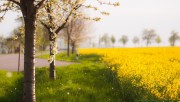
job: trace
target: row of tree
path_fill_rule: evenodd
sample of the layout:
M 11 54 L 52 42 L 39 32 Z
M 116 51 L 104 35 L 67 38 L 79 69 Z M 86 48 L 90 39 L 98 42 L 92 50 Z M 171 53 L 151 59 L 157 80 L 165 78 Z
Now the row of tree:
M 71 48 L 71 53 L 74 54 L 76 49 L 78 48 L 76 47 L 79 47 L 82 42 L 90 37 L 88 34 L 88 32 L 87 32 L 90 26 L 89 22 L 83 19 L 74 19 L 69 22 L 67 24 L 65 28 L 60 33 L 61 38 L 63 38 L 67 46 L 67 56 L 71 55 L 70 54 L 70 50 Z
M 157 34 L 155 30 L 151 29 L 147 30 L 149 29 L 145 29 L 143 32 L 142 36 L 142 40 L 145 41 L 146 45 L 147 46 L 148 46 L 154 41 L 158 44 L 160 44 L 162 41 L 161 37 Z M 101 45 L 101 43 L 105 43 L 103 44 L 107 47 L 114 47 L 114 45 L 117 41 L 115 37 L 113 35 L 111 36 L 107 35 L 109 34 L 105 34 L 99 38 L 99 48 Z M 170 35 L 169 40 L 170 46 L 175 46 L 176 43 L 179 39 L 180 41 L 180 35 L 179 37 L 178 32 L 174 31 L 172 31 L 171 33 L 171 37 Z M 124 47 L 128 42 L 129 40 L 127 35 L 122 35 L 118 41 L 123 44 Z M 136 45 L 140 43 L 140 38 L 136 36 L 132 39 L 132 42 Z
M 83 41 L 88 38 L 90 37 L 87 35 L 87 23 L 89 24 L 89 22 L 83 19 L 74 19 L 72 20 L 66 24 L 65 28 L 61 31 L 59 35 L 62 41 L 63 39 L 65 43 L 66 46 L 67 44 L 67 54 L 69 57 L 70 53 L 70 48 L 73 55 L 77 46 L 78 47 L 81 43 Z M 9 37 L 6 37 L 0 36 L 0 53 L 18 53 L 21 48 L 21 52 L 23 52 L 24 44 L 24 30 L 22 25 L 14 29 L 11 33 Z M 48 50 L 49 40 L 48 32 L 46 28 L 40 23 L 36 28 L 37 32 L 36 43 L 36 51 L 43 51 Z M 91 25 L 88 25 L 89 26 Z
M 47 29 L 49 38 L 50 54 L 50 78 L 54 79 L 56 78 L 55 63 L 55 58 L 57 47 L 56 41 L 57 39 L 57 34 L 59 34 L 62 29 L 64 29 L 66 24 L 73 19 L 80 18 L 86 19 L 87 20 L 91 20 L 98 21 L 101 19 L 98 17 L 87 17 L 87 15 L 82 14 L 79 10 L 80 8 L 84 9 L 87 8 L 92 9 L 104 15 L 108 15 L 109 13 L 100 10 L 96 7 L 88 4 L 84 2 L 89 0 L 2 0 L 4 1 L 0 1 L 0 21 L 2 21 L 5 16 L 5 15 L 9 10 L 21 12 L 23 20 L 24 36 L 24 80 L 23 97 L 23 101 L 26 102 L 34 102 L 36 101 L 35 88 L 35 50 L 36 46 L 37 28 L 38 24 L 40 24 L 36 22 L 39 22 Z M 106 5 L 119 6 L 119 2 L 112 3 L 110 2 L 104 2 L 100 0 L 94 0 L 98 3 L 102 5 Z

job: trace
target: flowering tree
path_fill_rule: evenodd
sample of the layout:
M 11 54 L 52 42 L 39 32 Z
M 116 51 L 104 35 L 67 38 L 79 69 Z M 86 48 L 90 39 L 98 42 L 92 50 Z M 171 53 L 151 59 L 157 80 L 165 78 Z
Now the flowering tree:
M 43 12 L 47 12 L 48 16 L 50 23 L 49 21 L 51 28 L 51 34 L 52 38 L 56 37 L 56 33 L 58 32 L 55 32 L 54 27 L 55 27 L 51 21 L 56 20 L 52 18 L 52 14 L 53 8 L 51 8 L 53 3 L 53 2 L 57 2 L 62 0 L 2 0 L 4 1 L 0 1 L 0 21 L 2 21 L 5 16 L 5 15 L 9 10 L 16 11 L 20 11 L 22 14 L 24 22 L 25 37 L 24 52 L 24 87 L 23 98 L 24 102 L 34 102 L 36 101 L 35 92 L 35 47 L 36 29 L 36 24 L 37 20 L 40 16 L 38 15 L 41 15 L 39 11 L 43 9 L 46 9 L 46 11 L 41 11 Z M 77 5 L 82 4 L 87 0 L 77 0 Z M 63 0 L 64 4 L 68 4 L 69 3 L 74 1 L 72 0 L 70 0 L 67 2 L 68 0 Z M 53 46 L 52 48 L 53 50 L 55 45 L 54 42 L 56 41 L 52 41 L 55 39 L 51 39 L 51 45 Z M 59 8 L 61 8 L 61 6 L 58 7 L 59 3 L 54 3 L 53 7 L 54 6 Z M 98 0 L 97 0 L 99 3 L 104 4 L 106 3 L 104 3 Z M 119 5 L 119 3 L 115 3 L 111 5 Z M 43 15 L 43 17 L 46 17 L 46 15 Z M 55 59 L 51 60 L 54 61 L 54 60 Z
M 24 60 L 24 85 L 23 100 L 26 102 L 34 102 L 36 101 L 35 92 L 35 45 L 36 29 L 35 31 L 36 25 L 36 21 L 38 12 L 41 7 L 43 7 L 45 0 L 3 0 L 5 1 L 0 1 L 1 2 L 0 11 L 1 15 L 0 19 L 3 20 L 3 19 L 8 11 L 8 10 L 19 11 L 22 13 L 23 18 L 25 26 L 25 39 Z
M 57 34 L 70 22 L 74 19 L 79 18 L 87 20 L 91 20 L 98 21 L 101 19 L 98 17 L 87 17 L 84 13 L 80 12 L 79 8 L 80 9 L 87 9 L 85 8 L 93 9 L 96 11 L 97 11 L 104 15 L 108 15 L 109 13 L 107 12 L 98 10 L 98 8 L 91 5 L 85 5 L 85 1 L 88 1 L 86 0 L 65 0 L 61 1 L 53 0 L 49 0 L 46 4 L 45 8 L 41 11 L 40 16 L 40 17 L 39 21 L 46 27 L 49 33 L 50 47 L 50 56 L 49 60 L 50 64 L 50 78 L 52 79 L 56 79 L 55 62 L 55 56 L 57 52 L 57 43 L 56 45 Z M 114 3 L 107 3 L 99 1 L 98 2 L 98 3 L 103 4 L 118 6 L 119 4 L 118 2 Z M 69 37 L 69 39 L 70 39 L 69 33 L 67 33 Z M 69 41 L 71 40 L 67 40 L 70 45 Z
M 74 14 L 74 10 L 76 10 L 82 5 L 79 2 L 79 0 L 76 0 L 76 2 L 58 1 L 52 0 L 46 3 L 46 7 L 41 11 L 40 16 L 43 16 L 39 20 L 46 28 L 48 30 L 50 43 L 50 56 L 49 60 L 50 64 L 50 78 L 52 79 L 56 79 L 55 62 L 55 56 L 57 52 L 57 46 L 56 42 L 57 34 L 63 29 L 70 18 L 71 15 Z
M 72 49 L 71 53 L 74 54 L 75 50 L 80 44 L 81 42 L 90 37 L 87 35 L 87 22 L 83 19 L 73 19 L 75 20 L 70 20 L 72 21 L 68 23 L 67 27 L 67 31 L 68 39 L 70 43 L 68 44 L 70 44 Z

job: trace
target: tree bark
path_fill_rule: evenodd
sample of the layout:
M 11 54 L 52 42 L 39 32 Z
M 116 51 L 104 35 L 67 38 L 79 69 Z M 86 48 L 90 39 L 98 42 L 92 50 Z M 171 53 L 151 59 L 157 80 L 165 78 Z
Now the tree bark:
M 55 59 L 51 62 L 50 61 L 49 70 L 50 74 L 49 75 L 50 79 L 56 80 L 54 79 L 56 79 L 56 75 L 55 64 Z M 53 32 L 51 31 L 52 27 L 45 24 L 46 23 L 41 22 L 41 24 L 45 26 L 48 31 L 49 35 L 49 39 L 50 43 L 53 42 L 55 42 L 55 39 L 52 38 Z M 53 52 L 53 47 L 51 43 L 49 46 L 50 50 L 49 54 L 50 56 L 54 56 L 55 57 L 55 54 Z M 51 18 L 49 18 L 52 23 L 52 19 L 53 20 L 51 15 L 48 16 Z M 49 8 L 47 11 L 48 12 L 50 12 Z
M 25 47 L 24 52 L 25 50 L 24 57 L 24 101 L 27 102 L 34 102 L 36 101 L 35 92 L 35 39 L 34 41 L 35 37 L 35 20 L 31 19 L 33 20 L 31 21 L 32 20 L 26 21 L 25 26 Z
M 50 64 L 50 78 L 54 80 L 56 79 L 56 75 L 55 64 L 55 60 L 53 60 Z M 49 54 L 54 56 L 54 54 L 51 53 Z M 51 46 L 51 45 L 50 44 L 50 46 Z
M 50 72 L 50 78 L 54 80 L 56 79 L 56 75 L 55 64 L 55 52 L 53 50 L 54 47 L 52 43 L 54 42 L 55 43 L 56 38 L 53 38 L 53 33 L 55 32 L 52 32 L 56 29 L 55 28 L 53 25 L 53 18 L 51 14 L 52 6 L 51 4 L 47 6 L 48 17 L 51 24 L 48 26 L 47 25 L 49 33 L 50 48 L 50 56 L 53 56 L 54 57 L 53 61 L 50 62 L 50 70 L 49 68 Z
M 54 56 L 54 60 L 50 63 L 50 70 L 49 68 L 50 72 L 50 78 L 54 80 L 56 79 L 56 75 L 55 64 L 55 54 L 53 52 L 53 47 L 51 43 L 50 46 L 50 56 Z M 50 32 L 49 33 L 49 37 L 50 43 L 53 42 L 55 42 L 55 40 L 54 38 L 53 40 L 51 35 L 54 33 Z
M 74 54 L 75 48 L 74 44 L 73 46 L 72 44 L 72 54 Z
M 35 30 L 36 24 L 36 7 L 34 5 L 34 1 L 32 0 L 21 0 L 21 10 L 24 18 L 25 24 L 25 40 L 24 57 L 24 84 L 23 101 L 26 102 L 36 102 L 35 89 L 35 45 L 36 29 Z

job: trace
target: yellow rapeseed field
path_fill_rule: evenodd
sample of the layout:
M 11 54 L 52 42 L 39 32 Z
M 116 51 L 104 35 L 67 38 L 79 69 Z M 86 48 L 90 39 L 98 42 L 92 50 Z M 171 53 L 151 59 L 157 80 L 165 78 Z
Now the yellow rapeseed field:
M 155 97 L 156 99 L 165 100 L 180 100 L 180 48 L 178 47 L 165 47 L 163 48 L 115 48 L 93 49 L 79 49 L 80 54 L 97 54 L 102 55 L 102 59 L 99 60 L 101 60 L 108 64 L 109 67 L 116 73 L 117 73 L 123 92 L 124 98 L 127 95 L 137 94 L 134 97 L 138 96 L 138 94 L 143 94 L 143 98 L 145 99 L 149 97 L 150 98 L 151 98 Z M 129 90 L 129 94 L 127 94 L 128 92 Z

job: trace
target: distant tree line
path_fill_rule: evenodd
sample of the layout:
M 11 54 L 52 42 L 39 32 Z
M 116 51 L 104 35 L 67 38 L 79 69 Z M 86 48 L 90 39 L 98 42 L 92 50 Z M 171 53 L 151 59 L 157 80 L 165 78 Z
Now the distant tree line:
M 142 37 L 142 41 L 144 41 L 146 46 L 148 47 L 148 46 L 152 44 L 152 42 L 154 42 L 158 44 L 158 46 L 162 43 L 162 39 L 161 38 L 156 32 L 154 29 L 147 29 L 143 30 L 141 38 L 137 36 L 134 36 L 132 40 L 132 44 L 133 42 L 136 47 L 140 42 L 140 41 Z M 127 35 L 123 35 L 118 39 L 112 35 L 110 37 L 110 35 L 106 33 L 104 34 L 103 35 L 99 37 L 99 47 L 114 47 L 114 45 L 118 40 L 123 46 L 124 47 L 125 47 L 129 40 L 130 40 Z M 170 46 L 175 46 L 177 41 L 180 40 L 180 36 L 179 36 L 178 32 L 174 31 L 172 31 L 170 36 L 169 37 L 168 41 L 169 41 Z

